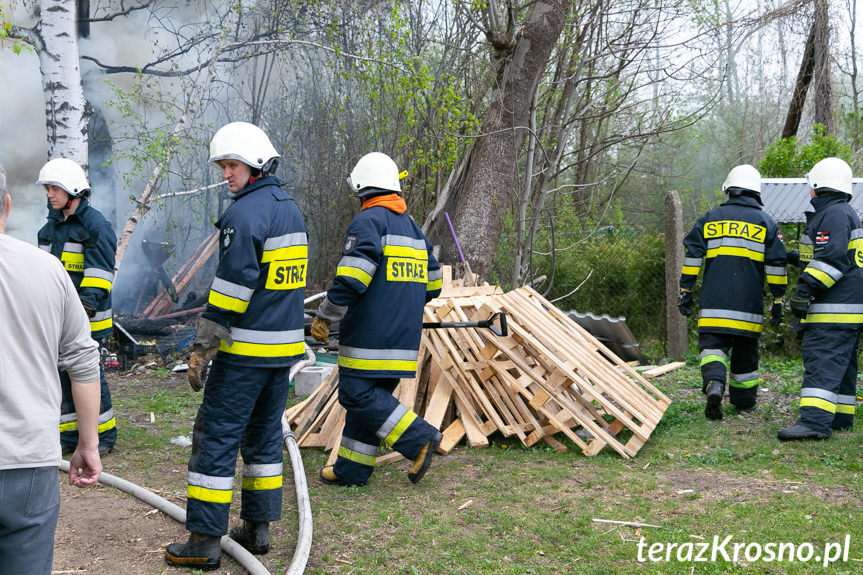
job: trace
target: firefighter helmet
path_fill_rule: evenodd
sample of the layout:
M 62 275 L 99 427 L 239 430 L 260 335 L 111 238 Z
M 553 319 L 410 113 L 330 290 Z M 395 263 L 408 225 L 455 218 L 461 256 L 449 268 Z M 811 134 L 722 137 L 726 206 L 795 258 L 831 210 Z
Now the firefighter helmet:
M 844 193 L 850 196 L 853 194 L 852 187 L 852 172 L 851 168 L 844 160 L 834 157 L 828 157 L 817 162 L 806 176 L 809 186 L 818 193 L 821 190 L 831 190 Z
M 53 185 L 58 186 L 64 190 L 71 198 L 78 198 L 89 194 L 90 190 L 90 185 L 85 174 L 83 169 L 75 162 L 69 159 L 63 158 L 57 158 L 47 162 L 40 170 L 36 183 L 43 185 Z
M 400 193 L 401 191 L 399 171 L 395 163 L 388 155 L 378 152 L 372 152 L 360 158 L 347 180 L 348 184 L 356 195 L 362 198 L 379 193 L 383 190 Z
M 225 125 L 216 132 L 210 144 L 210 156 L 209 161 L 214 163 L 224 159 L 233 159 L 238 160 L 261 172 L 265 175 L 275 171 L 280 156 L 275 150 L 266 134 L 258 126 L 245 122 L 234 122 Z
M 729 173 L 722 186 L 722 191 L 726 192 L 731 188 L 736 188 L 748 191 L 753 193 L 760 197 L 761 187 L 761 176 L 758 170 L 749 164 L 743 164 L 733 168 Z

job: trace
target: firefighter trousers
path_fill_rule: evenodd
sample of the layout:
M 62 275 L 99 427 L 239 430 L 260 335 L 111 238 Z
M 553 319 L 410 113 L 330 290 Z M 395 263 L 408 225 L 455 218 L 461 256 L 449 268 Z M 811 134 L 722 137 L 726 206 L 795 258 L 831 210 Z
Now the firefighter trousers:
M 430 440 L 440 435 L 439 431 L 397 400 L 392 393 L 399 382 L 399 378 L 362 378 L 340 374 L 338 386 L 339 402 L 346 410 L 345 426 L 334 469 L 336 476 L 348 485 L 365 485 L 374 470 L 376 457 L 381 443 L 400 453 L 409 460 L 413 460 Z
M 66 371 L 59 371 L 62 393 L 60 427 L 60 440 L 64 453 L 74 451 L 78 442 L 78 424 L 71 386 L 71 380 Z M 100 360 L 100 412 L 98 420 L 99 438 L 99 450 L 102 454 L 114 448 L 117 435 L 116 422 L 113 413 L 111 395 L 104 372 L 104 368 Z M 102 346 L 100 340 L 95 340 L 99 343 L 100 357 Z
M 213 362 L 204 390 L 204 396 L 194 424 L 192 452 L 188 466 L 187 509 L 186 528 L 191 532 L 222 537 L 227 531 L 238 449 L 243 459 L 241 503 L 241 519 L 257 522 L 270 522 L 280 519 L 282 499 L 282 466 L 283 458 L 281 418 L 286 405 L 290 381 L 289 367 L 270 368 L 226 365 L 217 357 Z
M 704 392 L 709 382 L 715 380 L 726 384 L 730 370 L 729 395 L 730 403 L 740 410 L 748 410 L 755 406 L 757 398 L 759 375 L 758 369 L 759 361 L 758 338 L 716 333 L 699 333 L 700 363 Z
M 800 406 L 800 422 L 812 429 L 829 435 L 832 429 L 844 429 L 853 426 L 856 399 L 857 361 L 859 347 L 860 327 L 840 329 L 806 327 L 803 332 L 801 347 L 804 369 Z

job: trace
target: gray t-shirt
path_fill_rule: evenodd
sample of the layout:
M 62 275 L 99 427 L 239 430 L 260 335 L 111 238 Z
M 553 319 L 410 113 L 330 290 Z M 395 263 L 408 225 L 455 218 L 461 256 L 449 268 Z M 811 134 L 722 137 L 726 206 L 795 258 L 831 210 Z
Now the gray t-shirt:
M 7 469 L 57 465 L 60 460 L 59 426 L 61 395 L 58 368 L 67 371 L 73 381 L 90 382 L 99 380 L 99 359 L 98 344 L 91 337 L 88 319 L 69 276 L 58 259 L 34 246 L 0 233 L 0 470 Z

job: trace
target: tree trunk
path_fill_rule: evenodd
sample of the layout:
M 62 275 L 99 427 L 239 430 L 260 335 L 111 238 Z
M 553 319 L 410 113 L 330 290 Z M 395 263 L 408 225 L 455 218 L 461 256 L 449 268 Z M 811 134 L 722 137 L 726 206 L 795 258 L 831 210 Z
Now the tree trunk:
M 835 132 L 835 122 L 833 117 L 832 94 L 830 71 L 831 64 L 829 50 L 830 36 L 827 0 L 816 0 L 814 26 L 815 31 L 813 61 L 813 79 L 814 84 L 813 113 L 814 122 L 825 126 L 827 135 Z
M 497 82 L 481 131 L 482 135 L 469 152 L 471 156 L 463 188 L 454 195 L 453 225 L 467 262 L 482 280 L 489 280 L 495 249 L 499 241 L 510 196 L 515 191 L 519 158 L 526 138 L 531 105 L 537 86 L 564 26 L 571 4 L 569 0 L 561 2 L 542 1 L 531 4 L 522 25 L 513 30 L 512 36 L 503 41 L 495 29 L 489 35 L 496 50 Z
M 38 52 L 45 103 L 48 150 L 48 159 L 61 157 L 68 158 L 87 168 L 87 144 L 90 107 L 84 97 L 79 64 L 79 54 L 76 32 L 77 10 L 75 0 L 41 0 L 41 24 L 39 32 L 41 47 Z

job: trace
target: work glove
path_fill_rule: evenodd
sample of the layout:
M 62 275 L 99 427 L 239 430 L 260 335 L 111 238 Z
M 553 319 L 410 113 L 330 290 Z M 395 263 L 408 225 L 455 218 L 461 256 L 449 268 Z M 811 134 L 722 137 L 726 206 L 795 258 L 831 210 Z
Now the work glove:
M 774 300 L 771 309 L 771 316 L 770 325 L 775 327 L 780 325 L 784 316 L 783 304 L 781 298 L 779 298 Z
M 92 319 L 95 315 L 97 310 L 96 309 L 92 304 L 82 302 L 82 305 L 87 315 L 87 317 Z
M 790 307 L 792 312 L 795 317 L 802 319 L 806 317 L 813 297 L 804 292 L 798 290 L 790 301 Z
M 207 349 L 194 349 L 192 354 L 188 362 L 188 369 L 187 376 L 191 389 L 196 392 L 202 391 L 206 377 L 209 364 L 218 351 L 218 347 Z
M 316 317 L 313 322 L 310 328 L 310 333 L 314 339 L 322 343 L 328 343 L 329 339 L 329 333 L 330 323 L 320 317 Z
M 681 288 L 678 299 L 678 308 L 681 314 L 688 317 L 692 314 L 692 306 L 693 298 L 691 290 L 685 288 Z
M 787 252 L 787 263 L 792 265 L 799 266 L 800 262 L 799 250 L 795 248 Z
M 191 388 L 196 392 L 202 390 L 206 377 L 207 368 L 218 350 L 220 342 L 224 340 L 229 346 L 233 344 L 229 329 L 214 321 L 202 318 L 198 322 L 198 330 L 196 338 L 192 346 L 192 355 L 189 359 L 187 377 Z

